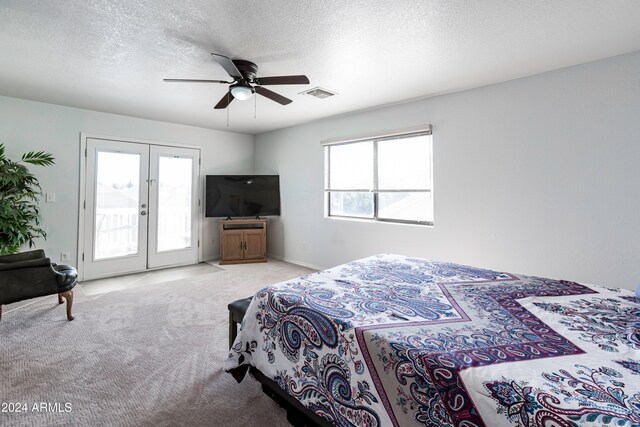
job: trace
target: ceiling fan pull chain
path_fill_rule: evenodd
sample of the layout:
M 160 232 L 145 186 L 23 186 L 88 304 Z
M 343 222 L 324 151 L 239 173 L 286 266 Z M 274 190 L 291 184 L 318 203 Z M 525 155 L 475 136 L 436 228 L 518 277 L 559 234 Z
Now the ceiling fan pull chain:
M 254 95 L 254 119 L 256 119 L 257 103 L 257 96 Z
M 226 111 L 227 109 L 227 129 L 229 126 L 229 111 L 230 109 L 228 103 L 229 105 L 230 99 L 229 101 L 230 95 L 230 91 L 228 91 L 227 94 L 227 99 L 228 101 Z

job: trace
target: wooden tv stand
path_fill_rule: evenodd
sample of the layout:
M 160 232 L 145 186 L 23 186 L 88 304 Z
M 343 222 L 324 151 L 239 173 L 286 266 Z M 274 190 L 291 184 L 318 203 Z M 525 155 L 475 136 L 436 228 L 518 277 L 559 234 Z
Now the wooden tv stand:
M 221 255 L 220 262 L 221 265 L 228 264 L 247 263 L 266 262 L 266 219 L 252 219 L 248 220 L 243 219 L 239 220 L 220 220 L 220 251 Z

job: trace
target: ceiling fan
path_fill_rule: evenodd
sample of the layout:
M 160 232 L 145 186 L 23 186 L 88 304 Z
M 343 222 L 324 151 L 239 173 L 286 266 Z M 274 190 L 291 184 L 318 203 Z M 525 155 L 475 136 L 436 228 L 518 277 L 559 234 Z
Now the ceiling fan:
M 229 84 L 229 90 L 216 105 L 214 109 L 225 109 L 234 99 L 243 100 L 248 100 L 255 92 L 285 106 L 293 101 L 262 86 L 269 85 L 309 84 L 309 79 L 303 75 L 278 76 L 266 77 L 257 77 L 258 66 L 254 63 L 246 60 L 232 59 L 223 55 L 212 53 L 212 57 L 221 65 L 234 81 L 216 80 L 192 79 L 162 79 L 166 82 L 218 83 L 221 84 Z

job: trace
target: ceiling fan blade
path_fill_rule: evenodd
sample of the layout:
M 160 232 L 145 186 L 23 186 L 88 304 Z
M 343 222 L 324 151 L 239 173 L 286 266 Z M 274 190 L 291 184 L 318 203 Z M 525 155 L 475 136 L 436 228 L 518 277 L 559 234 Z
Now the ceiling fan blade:
M 292 102 L 292 100 L 263 87 L 259 86 L 255 86 L 255 91 L 259 94 L 268 98 L 282 105 L 286 105 Z
M 308 78 L 304 75 L 291 75 L 289 76 L 282 76 L 264 77 L 260 77 L 256 78 L 256 83 L 263 85 L 280 85 L 303 84 L 309 84 L 310 82 Z
M 180 82 L 201 83 L 211 83 L 230 84 L 234 82 L 231 82 L 222 80 L 218 80 L 196 79 L 163 79 L 163 81 L 168 82 Z
M 243 79 L 242 75 L 231 59 L 223 55 L 216 54 L 211 52 L 211 54 L 214 60 L 220 64 L 231 77 L 238 80 Z
M 215 106 L 214 109 L 222 109 L 227 108 L 230 103 L 235 99 L 233 95 L 232 95 L 230 91 L 228 91 Z

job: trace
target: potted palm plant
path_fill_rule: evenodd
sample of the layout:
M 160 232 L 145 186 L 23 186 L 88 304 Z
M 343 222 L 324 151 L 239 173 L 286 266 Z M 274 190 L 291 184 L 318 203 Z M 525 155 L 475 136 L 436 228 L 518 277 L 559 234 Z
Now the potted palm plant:
M 54 159 L 52 155 L 43 151 L 31 152 L 24 153 L 19 161 L 13 161 L 5 157 L 5 145 L 0 143 L 0 255 L 16 253 L 23 244 L 28 243 L 31 248 L 34 244 L 34 239 L 38 237 L 46 238 L 46 232 L 40 225 L 40 211 L 38 205 L 39 198 L 43 195 L 38 180 L 24 164 L 47 166 L 54 164 Z

